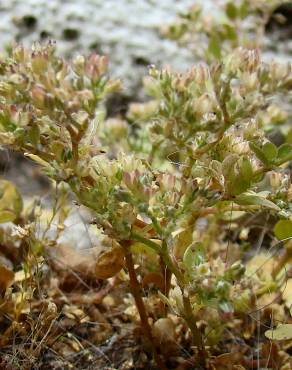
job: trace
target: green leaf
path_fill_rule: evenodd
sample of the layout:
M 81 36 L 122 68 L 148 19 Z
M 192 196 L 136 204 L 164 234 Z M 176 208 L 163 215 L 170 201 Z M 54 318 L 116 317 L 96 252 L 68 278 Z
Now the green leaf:
M 292 324 L 281 324 L 276 328 L 265 332 L 265 336 L 269 339 L 274 340 L 288 340 L 292 339 Z
M 141 256 L 142 254 L 147 256 L 149 258 L 156 258 L 157 254 L 152 248 L 140 242 L 136 242 L 131 245 L 131 249 L 132 253 L 136 254 Z
M 171 308 L 172 308 L 172 305 L 170 299 L 158 290 L 158 295 L 161 300 L 163 303 Z
M 225 32 L 225 37 L 230 40 L 232 41 L 236 41 L 238 37 L 235 27 L 234 27 L 229 24 L 225 24 L 223 25 Z
M 286 138 L 287 143 L 292 144 L 292 127 L 288 132 Z
M 23 206 L 22 198 L 20 194 L 16 188 L 13 183 L 5 180 L 0 180 L 0 223 L 8 222 L 13 221 L 19 216 L 22 210 Z
M 230 174 L 234 173 L 234 169 L 235 165 L 239 158 L 240 157 L 236 154 L 231 154 L 224 158 L 224 159 L 222 163 L 222 172 L 225 178 L 228 178 Z
M 242 194 L 241 194 L 235 198 L 235 202 L 240 205 L 257 205 L 277 211 L 281 211 L 281 210 L 276 204 L 271 201 L 268 200 L 264 197 L 258 193 L 251 192 L 247 192 Z
M 239 162 L 240 172 L 239 171 L 239 176 L 245 180 L 250 184 L 251 180 L 253 177 L 253 169 L 251 164 L 248 158 L 246 157 L 242 157 Z
M 251 150 L 254 152 L 258 159 L 260 159 L 264 164 L 268 166 L 270 165 L 269 161 L 266 157 L 265 153 L 264 152 L 260 147 L 255 144 L 251 142 L 249 144 Z
M 38 126 L 37 125 L 33 125 L 35 126 L 30 127 L 28 131 L 28 141 L 34 145 L 37 145 L 39 143 L 40 135 L 40 131 Z
M 219 59 L 221 58 L 221 47 L 220 42 L 217 36 L 212 35 L 214 36 L 211 36 L 209 40 L 208 51 L 211 54 L 216 58 Z
M 276 158 L 277 154 L 278 151 L 276 146 L 272 143 L 270 142 L 268 142 L 263 145 L 262 150 L 266 159 L 270 162 L 274 162 L 272 161 Z
M 192 244 L 186 249 L 186 250 L 183 257 L 183 263 L 186 268 L 189 272 L 193 270 L 193 266 L 197 266 L 201 264 L 205 261 L 205 254 L 203 245 L 199 242 Z
M 290 220 L 279 220 L 276 224 L 274 228 L 274 232 L 276 237 L 281 240 L 286 239 L 292 237 L 292 221 Z
M 232 2 L 228 2 L 226 5 L 225 11 L 227 16 L 231 19 L 233 20 L 234 19 L 237 17 L 237 8 Z
M 225 187 L 228 194 L 233 196 L 238 195 L 242 193 L 247 190 L 250 186 L 253 178 L 253 170 L 250 162 L 247 157 L 240 157 L 236 154 L 232 154 L 226 157 L 222 163 L 222 172 L 224 176 L 225 182 Z
M 63 155 L 64 153 L 64 144 L 60 141 L 55 141 L 51 143 L 51 150 L 55 155 L 58 161 L 59 160 L 64 159 Z
M 245 0 L 241 5 L 238 10 L 238 14 L 241 19 L 243 19 L 247 17 L 249 13 L 248 4 L 247 0 L 246 2 Z
M 13 212 L 9 211 L 2 210 L 1 212 L 0 210 L 0 224 L 8 222 L 10 222 L 14 221 L 15 217 L 15 214 Z
M 279 164 L 285 163 L 286 162 L 292 159 L 292 145 L 288 143 L 283 143 L 278 149 L 278 154 L 276 163 Z

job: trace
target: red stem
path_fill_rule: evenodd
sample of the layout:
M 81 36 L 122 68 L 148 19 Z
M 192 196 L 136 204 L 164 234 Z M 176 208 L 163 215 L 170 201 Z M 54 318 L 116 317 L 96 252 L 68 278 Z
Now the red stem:
M 132 254 L 129 248 L 130 242 L 125 242 L 121 244 L 124 246 L 126 265 L 128 270 L 130 281 L 130 286 L 132 294 L 134 298 L 137 309 L 139 313 L 142 328 L 144 333 L 152 347 L 153 355 L 159 370 L 167 370 L 161 358 L 158 353 L 156 346 L 155 346 L 151 328 L 148 321 L 148 317 L 144 303 L 141 294 L 141 286 L 138 281 L 134 266 Z

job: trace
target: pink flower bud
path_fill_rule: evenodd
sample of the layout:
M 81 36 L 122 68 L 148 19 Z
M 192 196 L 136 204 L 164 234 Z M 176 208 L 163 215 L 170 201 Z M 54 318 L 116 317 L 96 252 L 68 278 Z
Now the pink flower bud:
M 33 103 L 37 108 L 44 108 L 45 104 L 46 93 L 44 89 L 40 86 L 35 85 L 31 90 L 31 95 Z

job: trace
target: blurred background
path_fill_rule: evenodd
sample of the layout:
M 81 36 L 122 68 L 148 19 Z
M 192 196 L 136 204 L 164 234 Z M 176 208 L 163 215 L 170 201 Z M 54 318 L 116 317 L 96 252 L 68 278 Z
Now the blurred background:
M 216 16 L 222 0 L 51 0 L 0 0 L 0 51 L 13 42 L 19 42 L 29 46 L 36 41 L 44 42 L 50 40 L 56 40 L 58 53 L 68 58 L 80 53 L 96 52 L 110 57 L 110 71 L 113 76 L 122 79 L 124 88 L 123 95 L 111 108 L 111 115 L 117 114 L 126 109 L 123 105 L 130 101 L 143 99 L 141 87 L 141 77 L 146 75 L 149 64 L 154 64 L 158 66 L 169 65 L 179 70 L 184 70 L 194 62 L 194 54 L 187 47 L 180 47 L 177 43 L 162 36 L 161 27 L 172 23 L 179 13 L 187 11 L 193 4 L 200 4 L 207 10 L 206 15 L 212 17 Z M 281 56 L 286 59 L 291 57 L 292 47 L 292 1 L 288 0 L 280 10 L 276 18 L 268 22 L 267 28 L 270 47 L 267 56 L 273 56 L 273 49 L 277 51 L 277 57 Z M 268 4 L 274 0 L 262 0 Z M 281 15 L 285 16 L 285 23 L 281 19 Z
M 177 70 L 184 70 L 192 65 L 196 61 L 194 53 L 190 49 L 162 36 L 161 27 L 170 24 L 176 20 L 178 13 L 187 11 L 193 4 L 201 4 L 205 8 L 207 16 L 216 16 L 221 3 L 219 0 L 82 0 L 0 0 L 0 52 L 16 41 L 29 47 L 34 41 L 45 42 L 49 40 L 55 40 L 58 54 L 67 58 L 73 57 L 79 53 L 88 54 L 92 52 L 108 56 L 110 61 L 110 72 L 112 76 L 120 78 L 123 84 L 123 91 L 113 96 L 107 104 L 107 112 L 109 116 L 115 117 L 119 116 L 124 117 L 130 102 L 141 101 L 145 100 L 142 85 L 142 78 L 147 75 L 149 65 L 154 64 L 159 68 L 168 65 Z M 39 195 L 45 198 L 49 192 L 49 183 L 40 173 L 39 168 L 20 155 L 6 151 L 0 151 L 0 173 L 16 184 L 24 196 Z M 267 47 L 264 55 L 269 58 L 277 57 L 287 60 L 291 59 L 292 47 L 292 1 L 288 0 L 284 7 L 277 9 L 278 18 L 270 19 L 267 24 Z M 286 21 L 281 23 L 281 15 L 285 16 Z
M 110 56 L 112 73 L 124 80 L 126 89 L 133 89 L 138 85 L 141 72 L 145 74 L 145 70 L 149 64 L 154 63 L 159 65 L 165 62 L 179 68 L 185 68 L 191 62 L 191 54 L 186 49 L 180 48 L 174 43 L 161 37 L 159 29 L 162 24 L 166 24 L 174 20 L 177 13 L 186 9 L 193 4 L 194 0 L 64 0 L 0 0 L 0 7 L 1 22 L 0 29 L 0 41 L 2 47 L 12 41 L 21 42 L 25 44 L 30 44 L 34 41 L 44 41 L 50 39 L 56 40 L 59 53 L 68 57 L 80 52 L 85 53 L 92 51 Z

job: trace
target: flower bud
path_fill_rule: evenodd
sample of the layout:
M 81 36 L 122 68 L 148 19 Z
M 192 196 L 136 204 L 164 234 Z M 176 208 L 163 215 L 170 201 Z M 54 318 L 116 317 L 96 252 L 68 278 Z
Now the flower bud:
M 202 116 L 204 114 L 212 112 L 214 109 L 214 101 L 210 95 L 211 94 L 206 93 L 200 97 L 193 102 L 193 109 L 195 113 Z
M 99 75 L 106 73 L 108 66 L 108 58 L 105 56 L 100 56 L 95 53 L 92 53 L 89 57 L 86 63 L 86 67 L 92 66 L 90 67 L 96 67 L 99 73 Z
M 14 49 L 13 47 L 12 55 L 16 62 L 20 63 L 24 62 L 24 61 L 26 54 L 23 46 L 21 45 L 17 45 Z
M 80 55 L 78 55 L 73 61 L 73 69 L 76 74 L 80 76 L 82 76 L 84 74 L 85 66 L 85 57 Z
M 37 53 L 33 53 L 32 56 L 31 63 L 32 71 L 35 73 L 40 75 L 46 72 L 48 67 L 48 56 L 43 53 L 39 52 Z
M 247 92 L 251 92 L 255 90 L 256 90 L 259 85 L 259 83 L 257 75 L 254 71 L 254 73 L 247 73 L 247 72 L 243 74 L 242 79 L 242 83 L 244 87 Z
M 12 96 L 14 92 L 14 88 L 12 84 L 5 82 L 0 82 L 0 94 L 7 98 L 11 97 Z
M 6 133 L 0 132 L 0 145 L 12 145 L 14 144 L 16 139 L 15 134 L 10 132 Z
M 272 80 L 277 81 L 283 80 L 291 74 L 291 64 L 285 63 L 287 64 L 282 63 L 272 62 L 270 65 L 270 71 Z
M 159 76 L 159 72 L 157 68 L 156 69 L 155 65 L 151 65 L 149 69 L 149 75 L 154 78 L 157 78 Z
M 114 79 L 116 80 L 109 80 L 106 85 L 105 90 L 106 93 L 110 93 L 120 91 L 122 88 L 122 84 L 120 80 L 118 79 Z
M 268 107 L 267 112 L 269 117 L 269 121 L 271 121 L 274 123 L 280 123 L 284 122 L 287 118 L 287 112 L 284 111 L 279 108 L 281 107 L 272 104 Z
M 126 121 L 119 119 L 111 118 L 113 119 L 108 119 L 105 124 L 106 130 L 109 134 L 110 136 L 118 139 L 122 138 L 126 136 L 128 130 L 128 126 L 126 122 Z
M 193 74 L 193 78 L 197 85 L 202 86 L 206 84 L 207 80 L 211 79 L 210 78 L 210 71 L 208 67 L 208 66 L 202 64 L 197 67 L 194 68 L 192 72 Z
M 256 50 L 247 50 L 245 55 L 244 53 L 244 58 L 246 62 L 247 70 L 250 72 L 254 72 L 257 68 L 260 62 L 260 56 L 259 51 L 255 49 Z
M 16 85 L 21 88 L 24 88 L 26 85 L 26 80 L 24 76 L 19 74 L 12 74 L 9 78 L 9 82 L 10 82 L 15 85 Z
M 83 125 L 88 123 L 88 120 L 89 116 L 87 112 L 83 111 L 78 111 L 80 112 L 75 113 L 77 112 L 72 113 L 71 117 L 78 125 L 83 126 Z
M 33 104 L 38 108 L 40 108 L 40 109 L 45 107 L 46 94 L 44 89 L 42 87 L 38 86 L 34 86 L 31 90 L 31 95 Z
M 221 296 L 226 296 L 228 293 L 230 289 L 230 283 L 224 280 L 220 280 L 217 282 L 216 289 L 216 293 Z
M 236 49 L 232 54 L 227 57 L 225 64 L 227 68 L 230 72 L 235 72 L 238 70 L 246 71 L 250 73 L 254 72 L 257 68 L 258 67 L 260 62 L 260 58 L 259 51 L 257 50 L 249 50 L 241 47 L 237 49 Z
M 280 173 L 273 171 L 272 170 L 269 174 L 270 179 L 270 183 L 273 189 L 276 190 L 280 188 L 282 181 L 282 177 Z
M 91 54 L 87 61 L 85 63 L 85 73 L 95 84 L 99 79 L 107 70 L 108 64 L 108 58 L 104 56 L 98 56 L 98 55 L 94 53 L 95 54 Z
M 229 274 L 232 279 L 237 279 L 243 275 L 245 271 L 245 266 L 239 261 L 235 261 L 237 262 L 233 263 L 228 271 Z
M 94 95 L 92 91 L 88 89 L 83 89 L 85 90 L 82 90 L 78 92 L 77 93 L 78 98 L 83 101 L 90 101 L 94 99 Z
M 233 305 L 235 312 L 244 312 L 245 314 L 246 310 L 250 307 L 252 301 L 250 292 L 249 290 L 245 290 L 237 293 L 235 297 L 233 299 Z
M 184 79 L 179 76 L 176 76 L 172 81 L 171 87 L 175 90 L 179 92 L 184 92 L 186 89 L 186 87 Z

